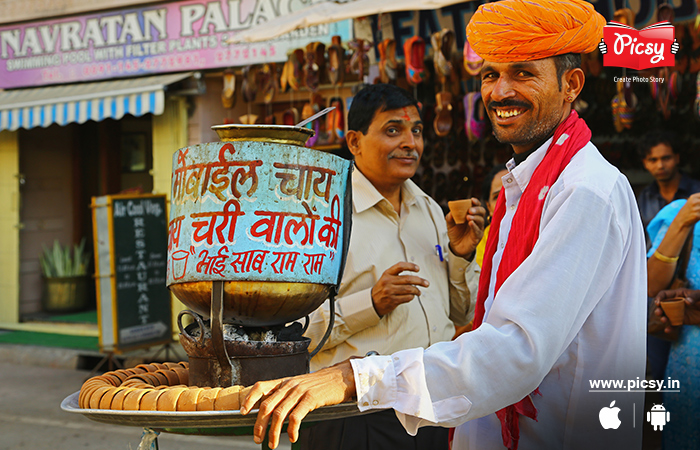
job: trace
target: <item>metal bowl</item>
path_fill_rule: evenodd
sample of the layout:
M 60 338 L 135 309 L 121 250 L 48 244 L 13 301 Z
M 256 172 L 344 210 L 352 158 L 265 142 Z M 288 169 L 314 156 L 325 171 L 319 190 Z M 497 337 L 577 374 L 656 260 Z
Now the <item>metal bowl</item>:
M 232 124 L 227 124 L 223 125 L 216 125 L 211 127 L 218 135 L 221 140 L 225 142 L 246 141 L 260 141 L 271 142 L 294 145 L 305 146 L 307 140 L 315 134 L 313 130 L 307 128 L 282 125 L 254 125 Z
M 332 286 L 312 283 L 300 283 L 261 281 L 225 281 L 224 286 L 224 319 L 228 322 L 243 326 L 269 326 L 287 323 L 306 316 L 319 307 L 330 295 Z M 210 280 L 172 284 L 168 288 L 188 307 L 204 317 L 210 317 L 212 284 Z

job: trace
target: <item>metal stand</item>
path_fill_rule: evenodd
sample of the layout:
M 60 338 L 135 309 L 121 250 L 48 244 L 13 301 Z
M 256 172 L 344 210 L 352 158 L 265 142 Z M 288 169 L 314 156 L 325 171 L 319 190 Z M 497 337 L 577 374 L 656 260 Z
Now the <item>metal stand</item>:
M 122 369 L 124 368 L 120 362 L 115 358 L 115 352 L 108 352 L 93 368 L 90 372 L 87 377 L 88 379 L 95 375 L 98 369 L 106 362 L 108 362 L 108 371 L 115 370 L 115 366 L 118 369 Z
M 164 352 L 164 359 L 167 361 L 172 361 L 171 354 L 177 358 L 175 359 L 181 359 L 177 352 L 177 350 L 173 347 L 172 343 L 166 343 L 157 351 L 153 357 L 153 360 L 157 361 L 159 356 L 160 356 L 161 352 Z
M 224 340 L 223 329 L 224 281 L 212 281 L 211 318 L 210 323 L 212 338 L 212 342 L 219 364 L 219 373 L 215 374 L 218 386 L 233 386 L 233 367 L 230 359 L 228 355 Z

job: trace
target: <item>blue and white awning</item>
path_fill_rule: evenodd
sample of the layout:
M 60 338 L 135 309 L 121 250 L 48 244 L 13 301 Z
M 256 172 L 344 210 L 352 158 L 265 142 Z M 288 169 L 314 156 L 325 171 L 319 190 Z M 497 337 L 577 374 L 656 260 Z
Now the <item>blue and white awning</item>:
M 139 116 L 150 113 L 157 115 L 162 114 L 164 109 L 164 91 L 169 85 L 189 77 L 191 73 L 184 73 L 100 82 L 22 89 L 0 92 L 0 130 L 16 130 L 20 128 L 30 129 L 36 127 L 47 127 L 54 123 L 61 125 L 72 123 L 83 123 L 89 120 L 100 121 L 107 118 L 120 119 L 126 114 Z

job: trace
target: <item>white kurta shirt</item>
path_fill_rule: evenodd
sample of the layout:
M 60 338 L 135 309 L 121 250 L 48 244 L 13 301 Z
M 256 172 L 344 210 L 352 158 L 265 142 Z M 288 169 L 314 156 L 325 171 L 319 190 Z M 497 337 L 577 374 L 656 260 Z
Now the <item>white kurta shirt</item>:
M 490 288 L 484 322 L 479 328 L 451 342 L 439 343 L 427 349 L 404 350 L 391 355 L 352 360 L 360 409 L 393 408 L 410 434 L 425 425 L 457 426 L 453 449 L 503 449 L 500 423 L 494 412 L 518 401 L 538 388 L 541 394 L 532 396 L 538 412 L 538 421 L 520 417 L 520 449 L 640 449 L 644 413 L 642 392 L 591 392 L 590 380 L 612 380 L 645 379 L 646 299 L 646 265 L 644 235 L 633 193 L 626 178 L 600 155 L 590 142 L 573 157 L 556 182 L 548 189 L 541 219 L 539 238 L 530 255 L 502 285 L 496 298 Z M 511 159 L 508 174 L 503 177 L 507 210 L 501 224 L 491 280 L 495 280 L 495 275 L 521 195 L 550 145 L 551 139 L 516 167 Z M 602 429 L 598 413 L 614 401 L 622 424 L 616 429 Z

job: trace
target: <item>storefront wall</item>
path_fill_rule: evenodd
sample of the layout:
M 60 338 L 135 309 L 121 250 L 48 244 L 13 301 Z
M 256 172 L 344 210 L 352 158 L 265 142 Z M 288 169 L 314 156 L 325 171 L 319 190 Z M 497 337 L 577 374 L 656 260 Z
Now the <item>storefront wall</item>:
M 19 319 L 19 306 L 18 302 L 19 286 L 18 280 L 19 268 L 19 234 L 18 230 L 19 222 L 19 145 L 17 132 L 1 131 L 0 136 L 0 236 L 2 236 L 2 245 L 0 245 L 0 293 L 0 323 L 16 323 Z

